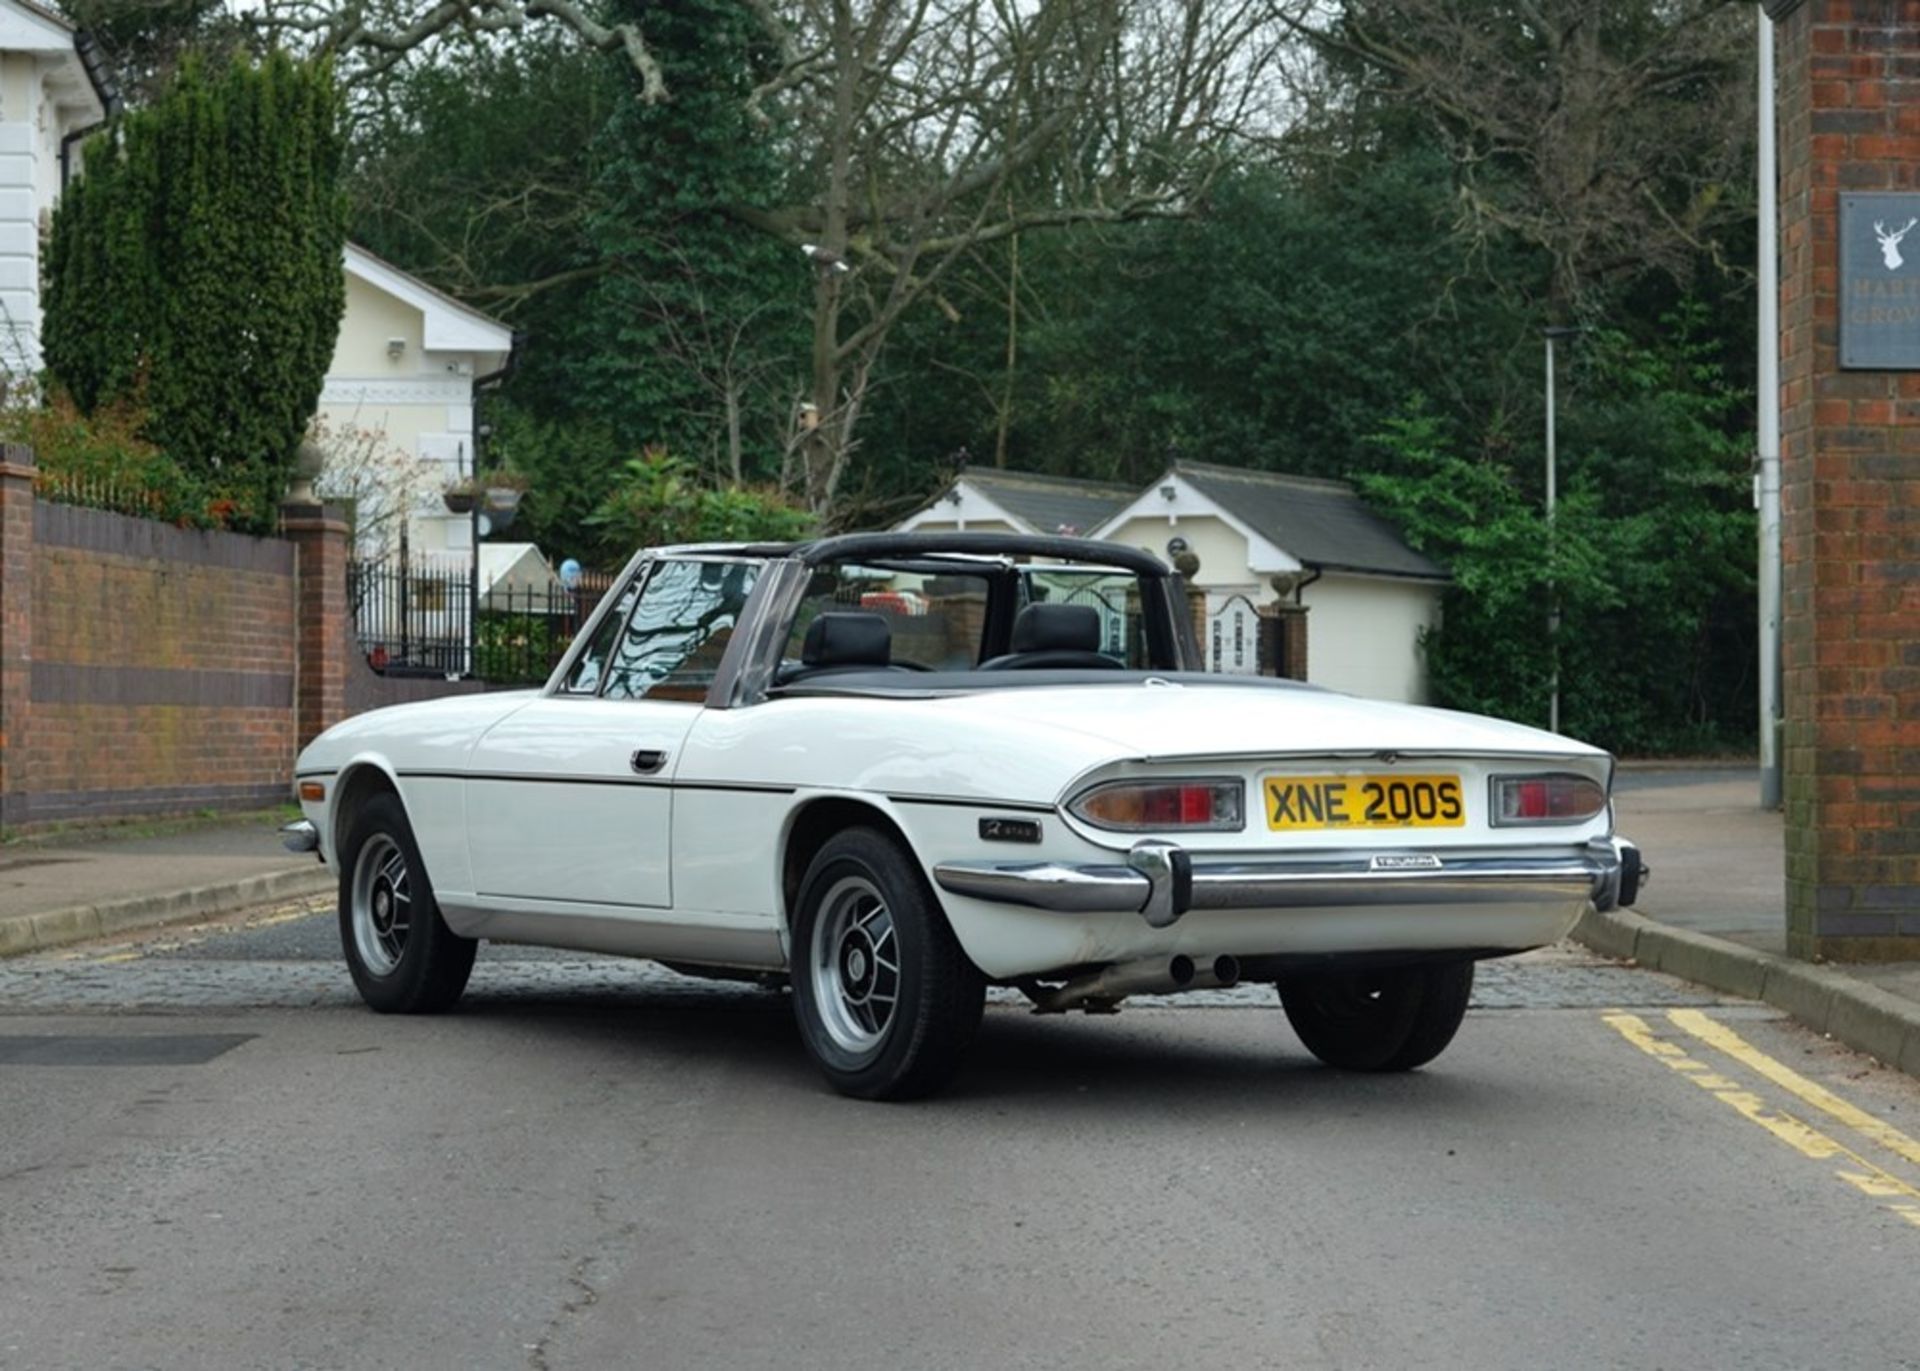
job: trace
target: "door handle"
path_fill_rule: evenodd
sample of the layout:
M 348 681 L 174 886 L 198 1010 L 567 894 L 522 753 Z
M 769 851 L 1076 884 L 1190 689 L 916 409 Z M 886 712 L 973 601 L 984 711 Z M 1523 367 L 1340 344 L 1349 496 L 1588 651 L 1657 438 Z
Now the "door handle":
M 649 774 L 659 771 L 666 761 L 669 754 L 664 750 L 641 749 L 633 752 L 630 759 L 631 769 L 638 774 Z

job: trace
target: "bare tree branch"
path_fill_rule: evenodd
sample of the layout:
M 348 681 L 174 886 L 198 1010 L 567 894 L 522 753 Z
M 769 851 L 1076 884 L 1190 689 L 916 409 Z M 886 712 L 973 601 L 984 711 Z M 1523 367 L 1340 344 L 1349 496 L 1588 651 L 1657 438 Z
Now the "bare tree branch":
M 1551 310 L 1572 313 L 1589 289 L 1617 273 L 1653 265 L 1681 278 L 1710 250 L 1710 229 L 1739 209 L 1726 187 L 1741 173 L 1749 122 L 1751 11 L 1728 0 L 1681 0 L 1628 12 L 1577 0 L 1340 0 L 1316 7 L 1275 8 L 1275 20 L 1345 70 L 1341 78 L 1358 97 L 1422 109 L 1450 151 L 1460 183 L 1464 228 L 1509 233 L 1546 251 L 1552 263 Z
M 640 80 L 640 98 L 651 103 L 668 97 L 664 74 L 637 23 L 603 24 L 575 0 L 440 0 L 423 8 L 406 0 L 267 0 L 256 16 L 256 24 L 274 39 L 297 44 L 302 37 L 315 52 L 341 58 L 343 77 L 351 83 L 369 83 L 412 54 L 449 38 L 516 31 L 544 19 L 554 21 L 594 50 L 622 56 Z

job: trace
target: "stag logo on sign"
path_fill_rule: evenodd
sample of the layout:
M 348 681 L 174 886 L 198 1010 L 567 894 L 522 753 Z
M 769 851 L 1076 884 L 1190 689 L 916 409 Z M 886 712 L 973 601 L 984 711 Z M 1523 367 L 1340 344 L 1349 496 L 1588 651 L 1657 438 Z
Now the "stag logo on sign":
M 1888 271 L 1897 271 L 1905 262 L 1899 250 L 1899 244 L 1920 220 L 1911 217 L 1904 227 L 1893 233 L 1886 232 L 1883 222 L 1877 221 L 1873 224 L 1874 233 L 1879 244 L 1885 266 Z
M 1838 197 L 1838 266 L 1837 294 L 1839 365 L 1852 370 L 1920 371 L 1920 192 L 1844 193 Z

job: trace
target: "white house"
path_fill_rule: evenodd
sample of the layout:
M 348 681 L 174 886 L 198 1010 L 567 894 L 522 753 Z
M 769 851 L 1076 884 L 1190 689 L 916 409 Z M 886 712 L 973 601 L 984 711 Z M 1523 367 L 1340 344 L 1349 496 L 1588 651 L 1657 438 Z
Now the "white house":
M 1422 633 L 1439 622 L 1441 596 L 1450 578 L 1442 567 L 1411 548 L 1343 482 L 1179 461 L 1092 532 L 1093 536 L 1144 548 L 1164 557 L 1190 550 L 1200 561 L 1192 583 L 1206 592 L 1208 627 L 1202 646 L 1213 670 L 1238 670 L 1225 649 L 1239 628 L 1241 641 L 1250 641 L 1252 616 L 1282 593 L 1275 579 L 1307 610 L 1308 680 L 1357 695 L 1414 703 L 1426 699 L 1426 676 L 1419 644 Z
M 318 418 L 334 434 L 348 429 L 376 435 L 390 453 L 426 464 L 409 482 L 414 510 L 407 526 L 412 550 L 430 557 L 470 555 L 472 522 L 466 514 L 451 515 L 439 498 L 445 487 L 472 473 L 475 454 L 475 385 L 505 367 L 513 346 L 510 328 L 444 294 L 355 244 L 345 248 L 346 309 L 321 397 Z M 387 550 L 394 538 L 383 530 L 381 547 L 362 548 L 369 553 Z
M 1181 461 L 1145 488 L 967 466 L 940 496 L 896 525 L 896 530 L 1010 532 L 1088 536 L 1137 546 L 1169 560 L 1188 552 L 1200 561 L 1191 583 L 1205 592 L 1207 622 L 1200 634 L 1210 670 L 1255 672 L 1259 611 L 1284 595 L 1306 608 L 1308 680 L 1357 695 L 1411 702 L 1426 700 L 1426 677 L 1419 645 L 1422 633 L 1439 622 L 1441 596 L 1450 579 L 1444 569 L 1411 548 L 1346 483 Z
M 65 177 L 77 168 L 79 139 L 117 108 L 117 97 L 91 42 L 60 15 L 25 0 L 0 0 L 0 367 L 7 378 L 29 379 L 41 370 L 41 254 L 45 235 Z

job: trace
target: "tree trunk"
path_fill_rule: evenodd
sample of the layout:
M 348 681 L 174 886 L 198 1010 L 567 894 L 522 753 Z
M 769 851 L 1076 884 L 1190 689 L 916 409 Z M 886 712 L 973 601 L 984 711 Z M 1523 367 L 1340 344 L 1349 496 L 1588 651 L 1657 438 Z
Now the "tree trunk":
M 743 485 L 742 384 L 730 376 L 725 383 L 724 394 L 725 417 L 729 467 L 732 485 L 737 488 Z

